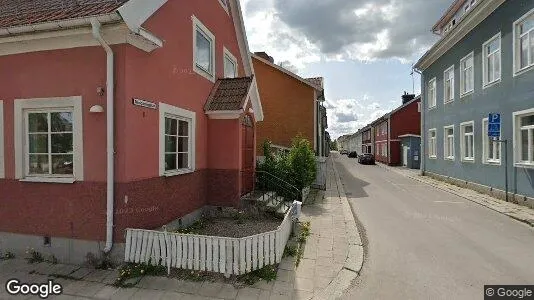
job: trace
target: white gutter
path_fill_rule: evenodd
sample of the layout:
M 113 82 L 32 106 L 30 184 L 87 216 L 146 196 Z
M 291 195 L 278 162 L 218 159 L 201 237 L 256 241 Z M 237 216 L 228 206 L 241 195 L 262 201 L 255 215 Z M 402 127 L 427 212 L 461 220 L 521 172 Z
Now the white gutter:
M 106 253 L 111 250 L 113 243 L 114 191 L 114 57 L 112 49 L 104 40 L 101 34 L 101 23 L 94 17 L 91 21 L 93 35 L 100 43 L 106 52 L 107 56 L 107 88 L 106 117 L 107 127 L 106 131 L 107 141 L 107 210 L 106 235 L 106 244 L 104 250 Z

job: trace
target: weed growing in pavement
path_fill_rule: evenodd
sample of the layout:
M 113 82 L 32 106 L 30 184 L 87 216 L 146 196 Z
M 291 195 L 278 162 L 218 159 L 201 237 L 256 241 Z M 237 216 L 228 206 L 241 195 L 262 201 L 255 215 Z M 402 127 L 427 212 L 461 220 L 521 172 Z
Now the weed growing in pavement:
M 296 258 L 296 266 L 298 267 L 303 256 L 304 252 L 304 246 L 308 237 L 310 236 L 311 232 L 311 224 L 308 220 L 307 222 L 301 222 L 297 223 L 300 225 L 300 230 L 299 235 L 297 240 L 298 242 L 298 248 Z
M 44 259 L 41 253 L 37 251 L 33 248 L 27 248 L 26 254 L 30 255 L 29 256 L 27 259 L 30 264 L 43 262 L 44 260 Z
M 118 287 L 131 287 L 131 285 L 125 283 L 128 279 L 133 278 L 141 277 L 146 275 L 155 276 L 163 276 L 167 274 L 167 268 L 160 264 L 156 266 L 152 265 L 150 261 L 147 263 L 143 263 L 139 264 L 133 263 L 128 263 L 124 265 L 119 268 L 119 276 L 115 281 L 114 285 Z
M 294 257 L 297 253 L 297 246 L 293 245 L 287 245 L 284 250 L 283 257 L 285 257 L 289 256 Z
M 238 281 L 243 282 L 248 285 L 252 285 L 259 281 L 260 280 L 264 280 L 268 282 L 275 280 L 276 280 L 277 276 L 277 265 L 272 265 L 270 266 L 266 266 L 262 268 L 246 274 L 238 276 L 237 279 Z
M 7 251 L 1 256 L 3 257 L 0 257 L 2 259 L 8 260 L 9 259 L 13 259 L 15 258 L 15 254 L 9 251 Z

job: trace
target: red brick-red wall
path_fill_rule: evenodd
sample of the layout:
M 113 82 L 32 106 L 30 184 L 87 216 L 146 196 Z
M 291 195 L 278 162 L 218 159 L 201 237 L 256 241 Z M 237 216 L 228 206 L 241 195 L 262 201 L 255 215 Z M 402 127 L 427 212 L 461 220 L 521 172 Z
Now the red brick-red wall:
M 378 123 L 377 124 L 373 126 L 374 130 L 375 142 L 375 159 L 380 162 L 384 163 L 388 163 L 388 158 L 387 154 L 389 145 L 387 145 L 388 137 L 388 121 L 387 119 L 382 122 Z M 382 144 L 386 144 L 386 154 L 382 156 Z M 382 127 L 385 127 L 385 133 L 382 133 Z
M 418 103 L 421 101 L 415 101 L 398 111 L 391 115 L 391 139 L 398 139 L 398 136 L 408 134 L 420 135 L 420 112 L 418 112 Z

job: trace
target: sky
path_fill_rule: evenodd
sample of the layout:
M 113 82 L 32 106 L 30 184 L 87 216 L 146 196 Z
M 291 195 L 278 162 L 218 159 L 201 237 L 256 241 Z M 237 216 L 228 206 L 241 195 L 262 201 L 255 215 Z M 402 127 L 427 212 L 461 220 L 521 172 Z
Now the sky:
M 344 134 L 353 133 L 378 117 L 401 105 L 401 95 L 405 92 L 420 94 L 420 78 L 417 74 L 411 75 L 412 66 L 439 38 L 431 32 L 431 28 L 451 4 L 453 0 L 242 0 L 246 28 L 251 52 L 264 51 L 274 58 L 276 63 L 304 77 L 324 77 L 329 130 L 333 140 Z

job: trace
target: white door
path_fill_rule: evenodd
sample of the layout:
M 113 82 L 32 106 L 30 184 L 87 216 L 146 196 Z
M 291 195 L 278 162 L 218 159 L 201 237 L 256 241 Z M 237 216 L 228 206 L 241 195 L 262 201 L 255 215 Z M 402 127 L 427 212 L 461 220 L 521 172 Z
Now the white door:
M 410 148 L 406 146 L 403 146 L 403 166 L 407 167 L 408 157 L 408 152 Z

